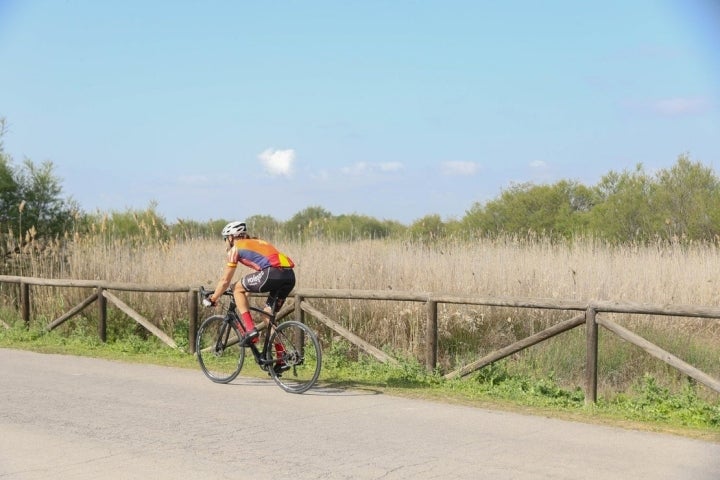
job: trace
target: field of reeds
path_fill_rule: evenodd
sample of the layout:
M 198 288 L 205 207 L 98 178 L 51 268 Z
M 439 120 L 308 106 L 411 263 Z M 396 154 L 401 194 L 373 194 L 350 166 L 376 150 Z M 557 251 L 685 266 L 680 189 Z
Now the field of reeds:
M 332 241 L 268 238 L 295 260 L 299 288 L 386 290 L 505 297 L 624 301 L 641 303 L 718 306 L 720 250 L 716 244 L 702 243 L 615 246 L 587 238 L 564 242 L 533 238 L 504 237 L 499 239 L 445 240 L 434 243 L 391 240 Z M 224 243 L 219 239 L 192 239 L 156 241 L 110 240 L 91 237 L 31 252 L 15 265 L 13 274 L 54 278 L 97 279 L 157 285 L 214 286 L 225 265 Z M 479 306 L 439 305 L 439 368 L 445 372 L 570 317 L 576 313 Z M 311 300 L 316 307 L 374 345 L 396 355 L 425 361 L 425 304 L 406 302 L 343 300 Z M 612 318 L 715 378 L 720 378 L 720 320 L 670 317 L 616 315 Z M 648 373 L 671 388 L 680 388 L 687 381 L 675 370 L 601 328 L 599 394 L 628 390 Z M 524 374 L 551 375 L 559 382 L 571 386 L 583 386 L 585 358 L 585 330 L 580 327 L 511 357 L 504 367 Z M 187 304 L 184 295 L 119 292 L 119 297 L 168 331 L 187 328 Z M 33 313 L 37 319 L 53 320 L 90 294 L 79 289 L 33 287 Z M 90 309 L 62 328 L 91 328 L 95 311 Z M 133 321 L 119 313 L 111 318 L 116 335 L 135 327 Z M 319 324 L 314 324 L 328 349 L 340 340 Z M 2 302 L 9 306 L 14 300 L 12 288 L 2 286 Z M 348 356 L 361 355 L 350 347 Z

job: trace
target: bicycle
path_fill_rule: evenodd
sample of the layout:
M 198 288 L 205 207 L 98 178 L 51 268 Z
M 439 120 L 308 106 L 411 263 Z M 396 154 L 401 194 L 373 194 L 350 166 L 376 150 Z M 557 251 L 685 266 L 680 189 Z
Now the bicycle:
M 263 341 L 257 344 L 245 340 L 246 329 L 237 312 L 232 290 L 226 290 L 222 296 L 230 296 L 230 303 L 224 315 L 213 315 L 204 320 L 197 332 L 196 341 L 196 353 L 201 369 L 208 378 L 216 383 L 229 383 L 238 376 L 244 364 L 246 349 L 251 351 L 256 362 L 262 370 L 266 371 L 279 387 L 287 392 L 299 394 L 307 391 L 317 382 L 321 368 L 322 354 L 319 341 L 313 330 L 299 321 L 291 320 L 277 323 L 274 304 L 271 313 L 250 305 L 251 314 L 261 314 L 268 322 Z M 201 300 L 212 292 L 200 287 Z

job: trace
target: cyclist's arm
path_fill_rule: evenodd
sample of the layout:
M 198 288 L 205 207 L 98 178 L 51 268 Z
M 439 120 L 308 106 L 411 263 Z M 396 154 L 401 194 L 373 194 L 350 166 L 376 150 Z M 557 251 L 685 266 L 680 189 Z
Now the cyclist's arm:
M 228 288 L 233 278 L 237 265 L 236 263 L 228 263 L 225 268 L 225 270 L 217 285 L 215 290 L 212 295 L 210 295 L 209 299 L 214 305 L 218 300 Z

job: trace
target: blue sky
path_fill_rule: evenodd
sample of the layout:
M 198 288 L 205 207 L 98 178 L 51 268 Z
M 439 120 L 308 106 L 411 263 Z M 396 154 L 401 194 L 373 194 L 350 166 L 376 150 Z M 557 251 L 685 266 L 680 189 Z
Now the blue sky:
M 642 163 L 648 171 L 670 167 L 681 153 L 720 171 L 720 3 L 714 0 L 498 1 L 184 1 L 0 0 L 0 114 L 8 123 L 3 146 L 17 165 L 26 157 L 36 162 L 52 161 L 66 196 L 74 198 L 87 212 L 144 209 L 154 202 L 165 219 L 240 219 L 261 213 L 283 221 L 308 206 L 320 206 L 336 215 L 353 213 L 410 223 L 428 214 L 460 219 L 475 203 L 490 201 L 515 182 L 552 183 L 566 178 L 594 186 L 610 170 L 621 171 Z

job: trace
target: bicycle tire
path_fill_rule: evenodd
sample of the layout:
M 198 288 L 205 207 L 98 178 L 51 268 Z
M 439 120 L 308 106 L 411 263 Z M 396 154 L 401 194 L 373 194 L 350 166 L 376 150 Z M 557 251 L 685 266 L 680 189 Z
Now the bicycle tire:
M 316 383 L 320 374 L 322 362 L 322 353 L 319 341 L 314 331 L 301 322 L 290 320 L 279 325 L 275 330 L 268 345 L 268 358 L 272 360 L 268 370 L 271 376 L 278 386 L 288 393 L 304 393 Z M 276 369 L 280 365 L 285 365 L 288 369 L 278 373 Z M 278 349 L 277 344 L 282 344 L 282 350 Z
M 229 383 L 238 376 L 243 366 L 246 353 L 241 341 L 242 337 L 236 327 L 227 322 L 223 315 L 214 315 L 206 319 L 199 328 L 196 339 L 196 353 L 198 361 L 203 372 L 209 379 L 216 383 Z

